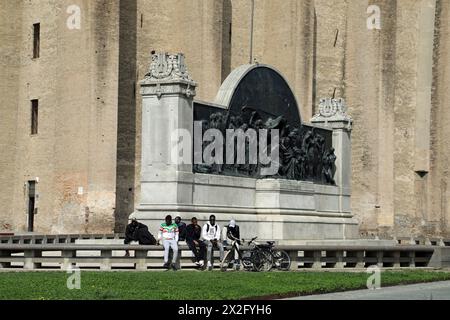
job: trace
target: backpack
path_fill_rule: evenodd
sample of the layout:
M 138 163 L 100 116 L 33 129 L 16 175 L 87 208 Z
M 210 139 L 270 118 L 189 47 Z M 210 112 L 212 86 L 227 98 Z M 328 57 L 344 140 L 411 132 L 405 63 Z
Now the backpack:
M 147 227 L 146 226 L 138 229 L 137 235 L 138 239 L 140 245 L 156 245 L 157 243 L 156 239 L 155 238 L 149 231 Z
M 207 233 L 209 233 L 210 225 L 208 222 L 207 227 Z M 216 233 L 217 231 L 218 225 L 216 224 L 214 225 L 215 231 Z

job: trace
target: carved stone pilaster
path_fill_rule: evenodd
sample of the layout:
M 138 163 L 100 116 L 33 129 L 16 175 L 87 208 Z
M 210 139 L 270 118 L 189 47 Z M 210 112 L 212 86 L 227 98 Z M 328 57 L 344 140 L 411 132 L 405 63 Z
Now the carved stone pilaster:
M 149 71 L 141 82 L 142 110 L 141 192 L 140 202 L 137 208 L 137 219 L 141 218 L 140 212 L 146 212 L 146 208 L 157 205 L 190 204 L 189 195 L 192 195 L 192 184 L 188 182 L 193 179 L 192 163 L 184 162 L 178 155 L 192 153 L 192 147 L 183 150 L 183 144 L 178 143 L 179 139 L 178 134 L 185 134 L 183 141 L 192 141 L 193 131 L 193 98 L 195 94 L 196 84 L 189 75 L 184 60 L 184 54 L 159 53 L 152 56 L 151 63 Z M 160 219 L 159 213 L 155 213 L 155 218 Z

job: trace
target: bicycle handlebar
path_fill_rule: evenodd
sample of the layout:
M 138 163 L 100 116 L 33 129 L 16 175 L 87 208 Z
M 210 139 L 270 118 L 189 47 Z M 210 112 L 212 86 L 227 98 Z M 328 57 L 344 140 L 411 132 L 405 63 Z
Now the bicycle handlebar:
M 250 240 L 248 242 L 249 245 L 255 241 L 258 237 L 255 237 Z M 245 239 L 242 239 L 242 242 L 245 242 Z

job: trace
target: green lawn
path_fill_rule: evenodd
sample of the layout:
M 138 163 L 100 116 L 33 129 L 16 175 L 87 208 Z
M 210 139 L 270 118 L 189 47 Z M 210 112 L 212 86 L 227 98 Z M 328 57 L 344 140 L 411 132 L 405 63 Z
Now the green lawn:
M 32 299 L 36 300 L 47 299 L 167 299 L 175 300 L 184 299 L 239 299 L 253 297 L 299 295 L 340 291 L 365 288 L 369 274 L 350 272 L 346 273 L 326 272 L 275 272 L 267 273 L 233 272 L 223 273 L 219 271 L 209 272 L 172 271 L 166 272 L 101 272 L 81 271 L 81 290 L 68 290 L 66 284 L 69 275 L 63 272 L 14 272 L 0 273 L 0 299 Z M 382 286 L 444 280 L 450 280 L 450 273 L 431 271 L 386 271 L 381 274 Z

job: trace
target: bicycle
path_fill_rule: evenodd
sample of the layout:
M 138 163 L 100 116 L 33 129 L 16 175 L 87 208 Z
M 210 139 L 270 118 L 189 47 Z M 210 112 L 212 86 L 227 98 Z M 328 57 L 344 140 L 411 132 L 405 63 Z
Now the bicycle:
M 268 267 L 266 271 L 270 271 L 275 267 L 281 271 L 290 271 L 291 261 L 289 254 L 283 250 L 275 250 L 274 241 L 269 241 L 265 244 L 258 245 L 262 251 L 266 256 L 266 257 L 270 262 L 270 267 Z
M 233 240 L 232 242 L 231 249 L 225 254 L 224 258 L 221 263 L 221 271 L 226 271 L 233 268 L 233 265 L 235 261 L 235 254 L 237 251 L 238 259 L 242 261 L 243 268 L 248 271 L 252 270 L 258 272 L 263 271 L 266 263 L 267 265 L 267 259 L 264 253 L 258 245 L 254 241 L 258 238 L 256 237 L 248 241 L 248 245 L 252 247 L 248 250 L 242 251 L 238 246 L 239 240 Z M 241 242 L 245 243 L 244 238 Z

